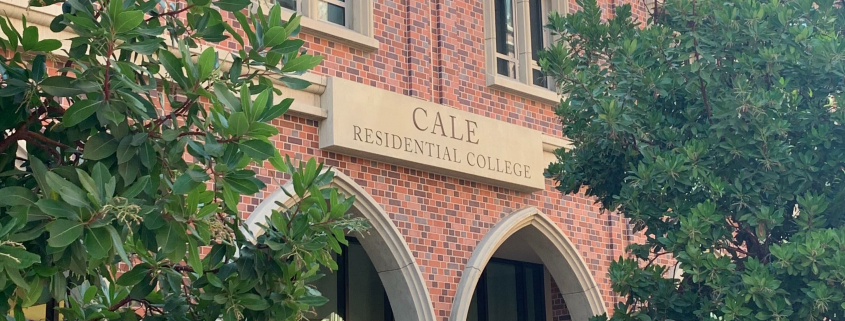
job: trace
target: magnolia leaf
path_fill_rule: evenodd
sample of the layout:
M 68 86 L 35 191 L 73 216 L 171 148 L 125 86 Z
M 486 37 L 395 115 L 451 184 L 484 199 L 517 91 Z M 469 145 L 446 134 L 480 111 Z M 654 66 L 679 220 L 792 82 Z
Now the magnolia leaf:
M 48 94 L 57 97 L 70 97 L 85 93 L 85 91 L 76 87 L 74 84 L 74 79 L 66 76 L 53 76 L 45 79 L 39 84 L 42 90 Z
M 78 221 L 79 217 L 69 204 L 59 201 L 51 199 L 39 199 L 36 203 L 39 209 L 46 214 L 58 219 L 66 219 L 74 221 Z
M 137 284 L 147 276 L 151 270 L 151 266 L 145 263 L 143 264 L 139 264 L 130 270 L 124 273 L 117 279 L 116 284 L 123 286 L 132 286 Z
M 58 193 L 64 201 L 71 205 L 79 207 L 89 207 L 89 202 L 85 192 L 74 184 L 66 180 L 54 172 L 47 172 L 45 175 L 46 181 L 52 189 Z
M 76 102 L 68 108 L 64 115 L 63 120 L 63 126 L 68 127 L 73 126 L 83 121 L 92 115 L 96 112 L 98 108 L 101 104 L 101 101 L 95 100 L 87 100 L 81 100 Z
M 239 144 L 240 148 L 250 157 L 256 160 L 264 160 L 273 156 L 275 151 L 275 149 L 273 145 L 267 142 L 257 139 L 253 139 Z
M 322 56 L 301 55 L 284 64 L 284 65 L 281 69 L 282 72 L 300 72 L 305 71 L 314 67 L 318 65 L 322 62 L 323 58 Z
M 84 239 L 84 243 L 86 248 L 93 258 L 98 259 L 107 257 L 112 247 L 112 242 L 111 237 L 107 229 L 103 228 L 93 228 L 86 231 Z
M 25 249 L 21 248 L 4 245 L 0 246 L 0 265 L 2 265 L 16 269 L 23 269 L 28 268 L 34 264 L 41 262 L 40 256 L 34 253 L 29 252 Z
M 29 189 L 19 186 L 11 186 L 0 189 L 0 206 L 29 206 L 34 205 L 37 200 L 36 194 Z
M 129 31 L 136 28 L 143 22 L 144 18 L 143 12 L 139 11 L 124 11 L 117 15 L 113 24 L 113 28 L 116 33 L 121 33 Z
M 219 1 L 215 1 L 212 3 L 222 10 L 233 12 L 239 11 L 245 8 L 250 4 L 250 0 L 223 0 Z
M 273 26 L 267 30 L 264 34 L 264 45 L 267 47 L 273 47 L 283 43 L 287 38 L 287 32 L 284 27 L 280 26 Z
M 86 143 L 83 154 L 83 158 L 90 160 L 100 160 L 110 156 L 116 152 L 119 145 L 118 141 L 112 136 L 106 133 L 102 132 L 94 136 L 91 136 Z
M 51 247 L 60 248 L 64 248 L 80 238 L 82 235 L 84 227 L 84 223 L 76 221 L 72 221 L 63 219 L 59 219 L 49 224 L 47 228 L 50 234 L 48 241 L 48 243 Z

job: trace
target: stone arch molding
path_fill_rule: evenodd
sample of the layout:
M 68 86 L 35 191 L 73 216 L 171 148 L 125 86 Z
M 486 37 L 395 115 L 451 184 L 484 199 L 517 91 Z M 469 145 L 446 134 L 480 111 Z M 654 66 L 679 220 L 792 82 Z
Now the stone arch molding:
M 523 233 L 528 245 L 534 250 L 548 270 L 560 289 L 567 304 L 572 320 L 584 321 L 595 315 L 606 313 L 605 305 L 596 282 L 585 262 L 573 244 L 557 226 L 544 214 L 534 207 L 529 207 L 510 214 L 489 230 L 476 247 L 463 272 L 452 307 L 450 321 L 464 321 L 467 317 L 472 297 L 482 272 L 498 248 L 509 238 L 523 228 L 531 228 L 530 233 Z
M 375 267 L 389 297 L 392 310 L 397 320 L 420 321 L 435 321 L 435 316 L 427 287 L 423 277 L 409 247 L 399 231 L 379 204 L 350 177 L 332 168 L 334 178 L 330 185 L 347 196 L 355 196 L 356 200 L 352 210 L 367 219 L 372 227 L 367 235 L 359 240 Z M 256 235 L 262 230 L 258 223 L 263 223 L 273 210 L 278 208 L 277 202 L 283 204 L 291 199 L 280 189 L 273 193 L 256 208 L 246 221 L 247 228 Z M 291 188 L 289 183 L 284 188 Z

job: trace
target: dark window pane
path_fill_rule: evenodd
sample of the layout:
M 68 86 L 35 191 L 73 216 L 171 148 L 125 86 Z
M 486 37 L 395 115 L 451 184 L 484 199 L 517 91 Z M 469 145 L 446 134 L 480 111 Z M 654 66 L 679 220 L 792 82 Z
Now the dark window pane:
M 318 8 L 320 19 L 334 23 L 340 25 L 346 26 L 345 13 L 345 8 L 337 5 L 321 1 L 318 2 Z
M 538 54 L 545 46 L 543 33 L 543 15 L 542 0 L 529 0 L 530 22 L 532 59 L 536 61 L 539 59 Z
M 525 294 L 526 316 L 525 320 L 532 321 L 536 321 L 545 320 L 545 291 L 544 272 L 542 266 L 534 265 L 525 265 Z
M 546 321 L 545 301 L 546 297 L 543 265 L 538 264 L 498 259 L 493 259 L 487 265 L 477 286 L 470 305 L 470 310 L 467 316 L 467 321 Z
M 383 321 L 385 316 L 385 310 L 384 289 L 378 273 L 361 245 L 357 243 L 350 242 L 347 251 L 344 255 L 348 255 L 348 282 L 349 286 L 348 293 L 348 316 L 350 321 L 358 320 L 379 321 Z
M 532 72 L 532 80 L 534 85 L 548 88 L 548 79 L 541 70 L 533 69 Z
M 517 292 L 517 269 L 515 265 L 490 262 L 486 269 L 487 279 L 488 321 L 510 321 L 519 320 L 518 305 L 519 294 Z
M 321 267 L 320 273 L 324 274 L 325 276 L 319 279 L 312 284 L 314 286 L 322 293 L 320 294 L 330 300 L 324 305 L 315 308 L 316 315 L 312 314 L 308 315 L 309 320 L 321 320 L 330 316 L 331 313 L 336 313 L 339 311 L 338 302 L 338 271 L 332 271 L 325 267 Z M 339 259 L 336 255 L 335 260 Z
M 514 23 L 513 0 L 495 0 L 495 11 L 496 33 L 496 49 L 498 53 L 510 56 L 515 57 L 515 34 Z
M 286 8 L 292 10 L 296 10 L 296 0 L 277 0 L 277 1 L 282 8 Z
M 515 63 L 501 58 L 497 58 L 497 70 L 498 74 L 510 77 L 515 79 L 516 72 L 516 68 Z

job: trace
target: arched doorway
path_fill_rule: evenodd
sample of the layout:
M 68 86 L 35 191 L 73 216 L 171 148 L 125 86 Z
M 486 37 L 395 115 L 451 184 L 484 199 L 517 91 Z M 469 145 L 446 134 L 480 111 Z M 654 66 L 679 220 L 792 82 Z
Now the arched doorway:
M 367 234 L 356 239 L 371 261 L 389 299 L 389 306 L 397 320 L 422 321 L 434 321 L 435 317 L 428 290 L 418 266 L 405 240 L 380 205 L 350 177 L 334 169 L 334 178 L 331 185 L 342 193 L 356 198 L 353 213 L 367 219 L 372 227 Z M 262 202 L 246 220 L 247 228 L 255 234 L 260 232 L 259 224 L 278 207 L 277 202 L 283 204 L 290 199 L 280 188 Z
M 475 310 L 476 289 L 479 283 L 485 283 L 481 276 L 493 273 L 501 274 L 509 269 L 520 271 L 534 270 L 536 276 L 536 263 L 531 263 L 531 256 L 535 256 L 541 265 L 540 271 L 545 269 L 553 280 L 566 303 L 571 320 L 584 321 L 595 315 L 605 313 L 605 306 L 595 280 L 575 247 L 553 222 L 536 208 L 532 207 L 514 212 L 501 220 L 482 238 L 466 265 L 452 306 L 451 321 L 465 321 L 470 313 L 471 306 Z M 521 238 L 521 247 L 528 246 L 533 253 L 512 254 L 526 257 L 518 261 L 528 261 L 523 265 L 509 263 L 493 256 L 501 249 L 510 248 L 514 246 L 502 246 L 513 237 Z M 520 306 L 524 311 L 527 305 L 524 300 Z M 487 269 L 494 266 L 498 271 Z M 525 287 L 525 280 L 519 282 Z M 504 252 L 515 252 L 510 249 Z

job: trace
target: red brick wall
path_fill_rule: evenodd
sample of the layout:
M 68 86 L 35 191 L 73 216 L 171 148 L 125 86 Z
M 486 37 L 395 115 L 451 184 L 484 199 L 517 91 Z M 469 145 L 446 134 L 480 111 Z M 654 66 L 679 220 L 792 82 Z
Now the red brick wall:
M 530 193 L 524 193 L 429 172 L 319 150 L 318 121 L 286 116 L 273 122 L 281 131 L 275 145 L 285 154 L 302 159 L 315 157 L 353 177 L 384 209 L 404 236 L 419 265 L 426 280 L 438 320 L 448 320 L 454 295 L 463 270 L 477 243 L 491 227 L 507 214 L 524 207 L 535 206 L 553 219 L 579 249 L 598 284 L 608 306 L 616 301 L 611 292 L 608 271 L 610 260 L 623 254 L 624 247 L 632 241 L 627 225 L 615 214 L 600 214 L 592 199 L 579 195 L 561 195 L 548 180 L 546 190 Z M 481 0 L 462 1 L 442 0 L 422 1 L 400 0 L 374 0 L 374 36 L 381 44 L 377 51 L 366 53 L 342 44 L 305 34 L 301 36 L 309 50 L 327 56 L 325 61 L 314 73 L 353 80 L 378 88 L 408 95 L 536 130 L 557 137 L 561 135 L 561 126 L 552 106 L 511 94 L 489 89 L 485 82 L 485 54 L 483 48 L 483 9 Z M 246 205 L 241 210 L 247 215 L 286 178 L 266 166 L 255 169 L 271 189 L 260 195 L 245 197 Z M 565 304 L 558 291 L 554 303 L 557 320 L 566 320 Z M 625 1 L 601 1 L 606 12 Z M 640 4 L 634 13 L 642 16 L 644 12 Z M 569 8 L 577 8 L 572 0 Z
M 552 321 L 571 321 L 571 317 L 570 315 L 563 296 L 559 288 L 556 283 L 552 280 L 551 296 L 552 306 Z

